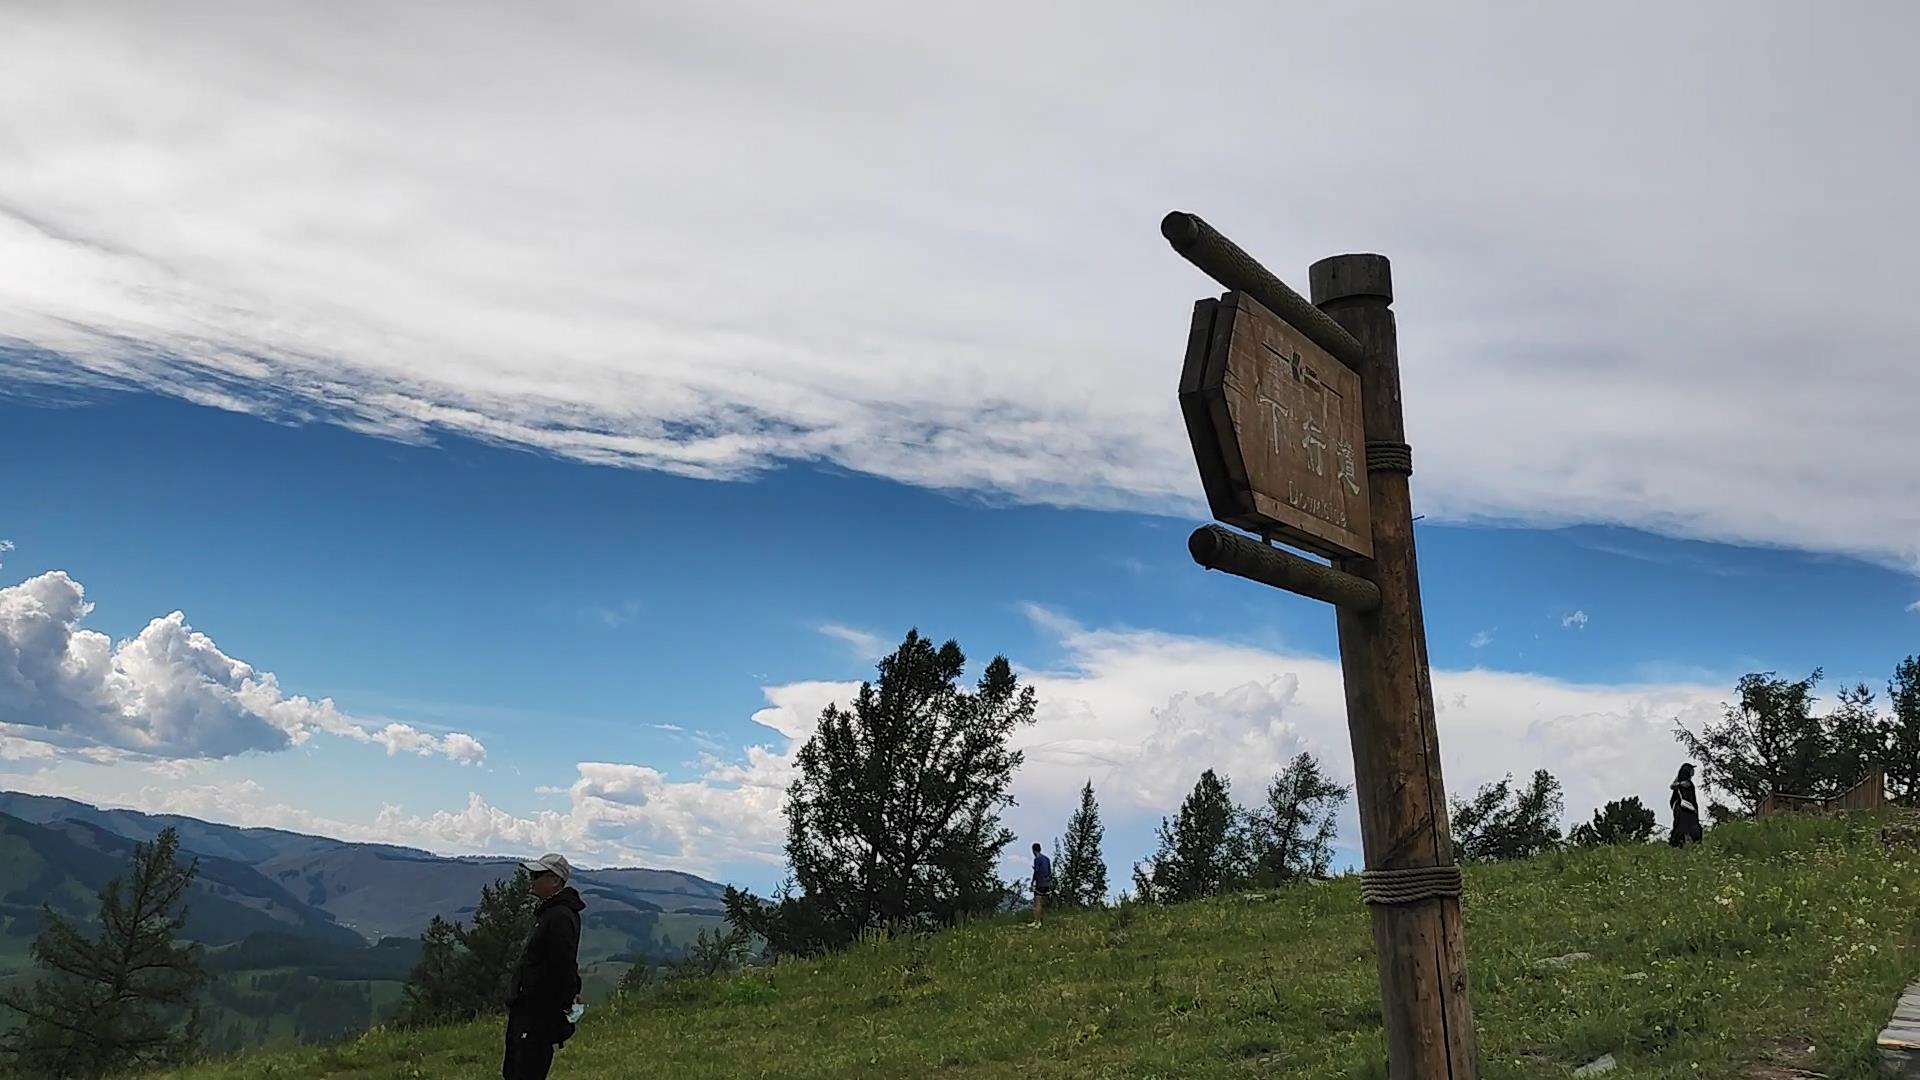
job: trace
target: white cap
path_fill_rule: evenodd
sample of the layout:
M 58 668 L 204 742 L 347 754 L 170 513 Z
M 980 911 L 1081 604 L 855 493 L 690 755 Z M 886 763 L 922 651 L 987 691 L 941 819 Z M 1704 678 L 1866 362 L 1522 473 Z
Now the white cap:
M 571 877 L 571 866 L 561 854 L 549 853 L 536 860 L 522 862 L 521 866 L 533 873 L 548 872 L 556 874 L 564 885 Z

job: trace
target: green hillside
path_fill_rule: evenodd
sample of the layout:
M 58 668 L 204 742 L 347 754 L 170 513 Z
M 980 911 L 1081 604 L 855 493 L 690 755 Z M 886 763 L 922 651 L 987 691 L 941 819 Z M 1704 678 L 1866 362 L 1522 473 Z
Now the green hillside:
M 1051 919 L 1038 930 L 1004 919 L 930 937 L 864 945 L 845 955 L 673 986 L 596 1010 L 561 1054 L 555 1075 L 614 1078 L 642 1074 L 679 1077 L 1375 1077 L 1384 1075 L 1369 921 L 1351 879 L 1163 908 L 1136 906 Z M 1695 850 L 1637 845 L 1470 868 L 1466 912 L 1485 1078 L 1558 1077 L 1607 1052 L 1621 1061 L 1615 1078 L 1760 1078 L 1770 1058 L 1818 1068 L 1833 1078 L 1873 1076 L 1871 1043 L 1899 988 L 1920 974 L 1920 853 L 1883 841 L 1879 819 L 1798 819 L 1726 825 Z M 332 1048 L 244 1058 L 179 1073 L 194 1080 L 315 1077 L 451 1079 L 490 1075 L 497 1067 L 497 1025 L 479 1024 L 417 1033 L 374 1031 Z
M 0 989 L 35 979 L 28 948 L 44 926 L 43 904 L 81 925 L 92 924 L 102 885 L 125 874 L 135 843 L 150 841 L 168 826 L 178 830 L 182 851 L 198 859 L 199 871 L 189 897 L 185 937 L 207 948 L 207 967 L 215 976 L 206 1004 L 211 1044 L 222 1051 L 258 1045 L 331 1042 L 388 1018 L 398 1004 L 400 988 L 418 956 L 418 935 L 435 915 L 468 920 L 483 886 L 513 874 L 515 862 L 505 858 L 451 858 L 393 845 L 352 843 L 280 830 L 241 828 L 178 816 L 99 808 L 66 799 L 0 791 L 0 964 Z M 583 870 L 575 879 L 588 904 L 582 950 L 589 1001 L 604 1000 L 636 954 L 673 959 L 703 930 L 720 927 L 722 886 L 685 873 L 636 868 Z M 0 1030 L 16 1022 L 14 1014 L 0 1009 Z

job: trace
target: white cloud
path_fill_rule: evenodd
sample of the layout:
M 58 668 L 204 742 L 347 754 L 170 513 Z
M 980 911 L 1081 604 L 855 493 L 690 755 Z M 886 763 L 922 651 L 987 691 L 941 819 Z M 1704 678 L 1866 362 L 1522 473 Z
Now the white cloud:
M 616 629 L 631 623 L 637 618 L 644 606 L 638 600 L 629 600 L 616 607 L 595 609 L 593 613 L 596 620 L 609 629 Z
M 1906 610 L 1910 612 L 1915 612 L 1920 613 L 1920 599 L 1907 605 Z
M 253 751 L 278 751 L 307 741 L 315 731 L 386 747 L 389 753 L 441 754 L 461 763 L 479 763 L 485 750 L 472 736 L 457 732 L 438 737 L 397 722 L 373 731 L 340 712 L 331 700 L 284 694 L 275 675 L 226 654 L 208 636 L 191 628 L 180 611 L 152 620 L 139 634 L 116 645 L 106 635 L 80 625 L 92 609 L 81 584 L 59 570 L 0 589 L 0 727 L 9 735 L 8 748 L 23 739 L 95 759 L 116 754 L 144 759 L 221 758 Z M 26 756 L 10 751 L 0 757 Z
M 15 549 L 15 545 L 11 540 L 0 539 L 0 565 L 4 565 L 4 557 Z
M 1563 617 L 1562 622 L 1563 628 L 1580 630 L 1585 628 L 1589 622 L 1589 616 L 1582 610 L 1577 610 Z
M 818 630 L 821 634 L 846 644 L 858 659 L 870 661 L 876 660 L 887 652 L 887 645 L 878 635 L 837 624 L 830 624 L 819 626 Z
M 1469 639 L 1469 647 L 1480 650 L 1493 642 L 1496 628 L 1478 631 Z
M 1084 780 L 1093 780 L 1107 819 L 1116 829 L 1142 825 L 1172 811 L 1205 767 L 1226 772 L 1241 800 L 1252 800 L 1285 762 L 1302 750 L 1316 754 L 1337 777 L 1352 780 L 1344 694 L 1338 662 L 1231 643 L 1154 632 L 1089 630 L 1036 608 L 1058 635 L 1066 658 L 1053 668 L 1025 672 L 1041 700 L 1036 725 L 1016 737 L 1027 761 L 1016 776 L 1009 823 L 1022 837 L 1056 832 Z M 784 792 L 794 775 L 792 756 L 828 702 L 849 700 L 855 683 L 803 682 L 766 689 L 767 705 L 753 719 L 773 737 L 726 758 L 708 755 L 693 778 L 676 780 L 643 763 L 581 762 L 569 787 L 539 789 L 567 800 L 564 808 L 516 815 L 476 793 L 459 809 L 412 815 L 393 808 L 337 834 L 459 852 L 561 850 L 596 862 L 657 865 L 710 873 L 725 867 L 776 866 L 782 858 Z M 1670 733 L 1677 717 L 1692 725 L 1717 713 L 1725 688 L 1691 683 L 1583 685 L 1533 675 L 1476 670 L 1434 672 L 1444 769 L 1450 793 L 1458 798 L 1502 775 L 1547 767 L 1565 784 L 1569 822 L 1611 799 L 1638 793 L 1650 805 L 1663 805 L 1665 784 L 1681 754 Z M 291 823 L 295 810 L 255 808 L 248 823 Z M 1348 803 L 1341 842 L 1358 845 L 1358 822 Z M 1114 849 L 1108 857 L 1116 868 L 1144 853 Z
M 1420 508 L 1432 519 L 1612 520 L 1683 535 L 1914 559 L 1920 504 L 1884 495 L 1920 485 L 1902 404 L 1920 394 L 1920 370 L 1904 361 L 1920 315 L 1852 282 L 1907 277 L 1912 141 L 1874 137 L 1906 126 L 1916 10 L 1835 11 L 1820 19 L 1723 0 L 1664 10 L 1661 35 L 1628 10 L 1557 8 L 1523 21 L 1485 2 L 1425 12 L 1234 3 L 1197 23 L 1173 7 L 977 4 L 930 35 L 905 5 L 585 5 L 554 18 L 549 7 L 383 7 L 377 34 L 333 5 L 40 5 L 9 18 L 9 137 L 0 148 L 0 336 L 42 350 L 9 358 L 15 376 L 124 382 L 207 403 L 417 440 L 445 430 L 598 462 L 732 478 L 788 460 L 824 461 L 913 483 L 1075 505 L 1193 510 L 1199 493 L 1171 390 L 1193 298 L 1214 290 L 1159 241 L 1154 223 L 1175 205 L 1203 212 L 1298 286 L 1313 257 L 1362 247 L 1394 255 Z M 1280 99 L 1316 103 L 1282 138 L 1257 137 Z M 1387 77 L 1346 79 L 1361 57 Z
M 1164 633 L 1078 630 L 1064 637 L 1069 660 L 1056 671 L 1032 675 L 1043 705 L 1041 721 L 1025 738 L 1029 761 L 1016 782 L 1024 821 L 1057 830 L 1081 781 L 1092 779 L 1106 809 L 1118 820 L 1129 814 L 1154 818 L 1172 811 L 1203 768 L 1216 767 L 1229 774 L 1242 798 L 1251 798 L 1296 751 L 1311 751 L 1343 778 L 1351 779 L 1351 755 L 1340 666 L 1331 660 Z M 1563 780 L 1570 817 L 1580 817 L 1609 799 L 1637 793 L 1657 806 L 1681 752 L 1670 734 L 1676 717 L 1694 725 L 1717 712 L 1725 688 L 1693 684 L 1582 685 L 1540 676 L 1477 670 L 1433 672 L 1444 773 L 1451 794 L 1461 796 L 1509 771 L 1521 776 L 1543 766 Z M 1358 836 L 1350 805 L 1342 841 L 1357 845 Z

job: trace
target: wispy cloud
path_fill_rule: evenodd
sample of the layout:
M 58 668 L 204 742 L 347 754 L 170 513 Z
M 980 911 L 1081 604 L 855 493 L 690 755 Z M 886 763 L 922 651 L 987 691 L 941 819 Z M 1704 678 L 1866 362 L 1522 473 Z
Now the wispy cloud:
M 647 725 L 656 730 L 672 733 L 680 733 L 686 731 L 683 727 L 679 725 L 668 723 L 656 723 Z
M 591 618 L 608 629 L 616 629 L 631 623 L 638 617 L 644 606 L 640 601 L 630 599 L 615 607 L 597 607 L 589 610 Z
M 1589 616 L 1582 610 L 1576 610 L 1562 617 L 1561 624 L 1564 628 L 1579 630 L 1585 628 L 1589 622 Z
M 1480 649 L 1485 647 L 1493 642 L 1497 627 L 1476 632 L 1470 639 L 1468 643 L 1471 648 Z
M 1920 613 L 1920 600 L 1916 600 L 1905 607 L 1908 612 L 1913 612 Z
M 876 634 L 838 624 L 828 623 L 817 628 L 819 633 L 845 644 L 858 659 L 865 661 L 877 660 L 886 653 L 886 642 Z
M 1672 534 L 1898 558 L 1914 555 L 1920 511 L 1883 493 L 1920 486 L 1902 404 L 1920 395 L 1911 313 L 1829 276 L 1799 275 L 1807 254 L 1896 280 L 1911 258 L 1886 220 L 1920 163 L 1913 143 L 1865 136 L 1902 127 L 1917 77 L 1901 51 L 1920 29 L 1920 7 L 1835 12 L 1809 29 L 1787 9 L 1744 8 L 1732 35 L 1722 5 L 1677 5 L 1660 36 L 1558 10 L 1517 24 L 1497 10 L 1381 21 L 1336 4 L 1283 13 L 1256 3 L 1200 27 L 1175 12 L 1068 1 L 1038 9 L 992 0 L 978 18 L 927 36 L 909 6 L 873 7 L 855 36 L 807 5 L 574 5 L 563 19 L 526 6 L 387 6 L 377 36 L 337 5 L 260 2 L 245 15 L 190 1 L 166 5 L 32 5 L 8 14 L 8 137 L 0 147 L 0 333 L 19 377 L 132 385 L 228 409 L 328 420 L 380 436 L 423 441 L 446 431 L 588 461 L 726 479 L 811 460 L 919 485 L 1071 506 L 1195 510 L 1199 489 L 1167 374 L 1178 362 L 1191 298 L 1218 291 L 1159 242 L 1154 226 L 1179 193 L 1297 286 L 1309 260 L 1356 242 L 1401 255 L 1408 423 L 1420 448 L 1421 506 L 1434 520 L 1617 521 Z M 1278 30 L 1396 55 L 1389 75 L 1325 103 L 1317 124 L 1274 147 L 1247 141 L 1272 101 L 1313 95 L 1349 63 L 1340 50 L 1306 50 L 1277 66 L 1263 52 Z M 1861 389 L 1842 405 L 1806 392 L 1807 326 L 1830 326 L 1820 380 Z M 1167 81 L 1146 76 L 1175 37 L 1210 62 Z M 1782 73 L 1773 42 L 1807 34 L 1810 63 Z M 1546 55 L 1566 94 L 1508 93 L 1540 80 Z M 1362 121 L 1380 136 L 1360 145 L 1334 135 Z M 672 109 L 612 109 L 618 101 L 673 101 Z M 1701 33 L 1720 41 L 1709 61 L 1690 50 Z M 1400 197 L 1417 165 L 1423 198 Z M 1718 93 L 1694 93 L 1703 62 Z M 1847 155 L 1804 152 L 1839 140 Z

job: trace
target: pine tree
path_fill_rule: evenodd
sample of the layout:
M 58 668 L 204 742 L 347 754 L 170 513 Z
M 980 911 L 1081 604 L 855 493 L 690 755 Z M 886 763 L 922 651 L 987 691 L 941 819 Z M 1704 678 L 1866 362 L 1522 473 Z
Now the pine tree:
M 924 921 L 947 923 L 999 908 L 1008 895 L 993 869 L 1011 836 L 996 814 L 1013 801 L 1007 787 L 1023 756 L 1007 745 L 1014 730 L 1034 721 L 1034 690 L 1020 686 L 1004 656 L 990 660 L 972 692 L 959 686 L 966 658 L 953 640 L 940 646 L 910 630 L 900 647 L 878 663 L 878 680 L 861 684 L 850 709 L 830 704 L 795 758 L 797 777 L 788 790 L 786 852 L 799 892 L 768 901 L 730 888 L 725 903 L 733 925 L 761 937 L 774 954 L 811 953 L 843 946 L 869 927 L 896 927 Z
M 1209 769 L 1204 771 L 1172 822 L 1163 819 L 1158 831 L 1158 848 L 1146 866 L 1134 869 L 1135 891 L 1142 899 L 1165 903 L 1186 901 L 1216 895 L 1245 883 L 1246 858 L 1240 812 L 1231 801 L 1228 780 Z
M 635 957 L 632 964 L 623 974 L 616 991 L 620 995 L 642 995 L 651 990 L 658 982 L 657 974 L 652 963 L 644 953 Z
M 1312 754 L 1302 752 L 1269 785 L 1264 806 L 1251 815 L 1249 823 L 1254 882 L 1265 886 L 1308 877 L 1325 877 L 1330 866 L 1336 814 L 1350 790 L 1328 777 Z
M 197 872 L 197 862 L 178 864 L 178 832 L 169 826 L 150 843 L 136 846 L 128 878 L 111 880 L 99 894 L 98 931 L 91 937 L 47 907 L 47 926 L 31 947 L 35 963 L 49 972 L 27 992 L 9 991 L 0 1001 L 23 1019 L 0 1043 L 18 1075 L 87 1078 L 178 1064 L 199 1049 L 204 1034 L 197 1000 L 206 980 L 196 950 L 177 941 L 186 916 L 185 897 Z
M 478 1003 L 480 1012 L 502 1010 L 511 978 L 535 923 L 535 902 L 529 873 L 523 868 L 516 868 L 514 875 L 483 888 L 470 926 L 463 929 L 456 923 L 456 934 L 469 959 L 472 983 L 478 993 L 484 995 Z
M 1868 774 L 1888 761 L 1888 741 L 1895 727 L 1878 713 L 1873 692 L 1864 683 L 1839 689 L 1835 708 L 1819 719 L 1821 752 L 1813 774 L 1816 792 L 1825 795 L 1843 794 L 1866 778 Z
M 1104 833 L 1092 785 L 1089 780 L 1083 787 L 1079 805 L 1068 821 L 1064 841 L 1056 841 L 1054 855 L 1054 902 L 1062 907 L 1085 908 L 1104 905 L 1108 890 L 1107 869 L 1101 850 Z
M 430 1025 L 449 1019 L 461 1009 L 455 1004 L 466 996 L 461 984 L 464 964 L 455 923 L 436 914 L 422 935 L 420 956 L 403 989 L 402 1003 L 394 1022 L 403 1026 Z
M 1888 688 L 1891 715 L 1888 721 L 1886 767 L 1889 788 L 1895 797 L 1910 805 L 1920 805 L 1920 657 L 1909 656 L 1898 665 Z
M 534 906 L 530 875 L 518 867 L 513 876 L 483 887 L 471 926 L 435 916 L 421 937 L 421 956 L 404 987 L 404 1000 L 395 1022 L 405 1026 L 429 1025 L 468 1020 L 479 1016 L 504 1011 L 508 982 L 534 924 Z

